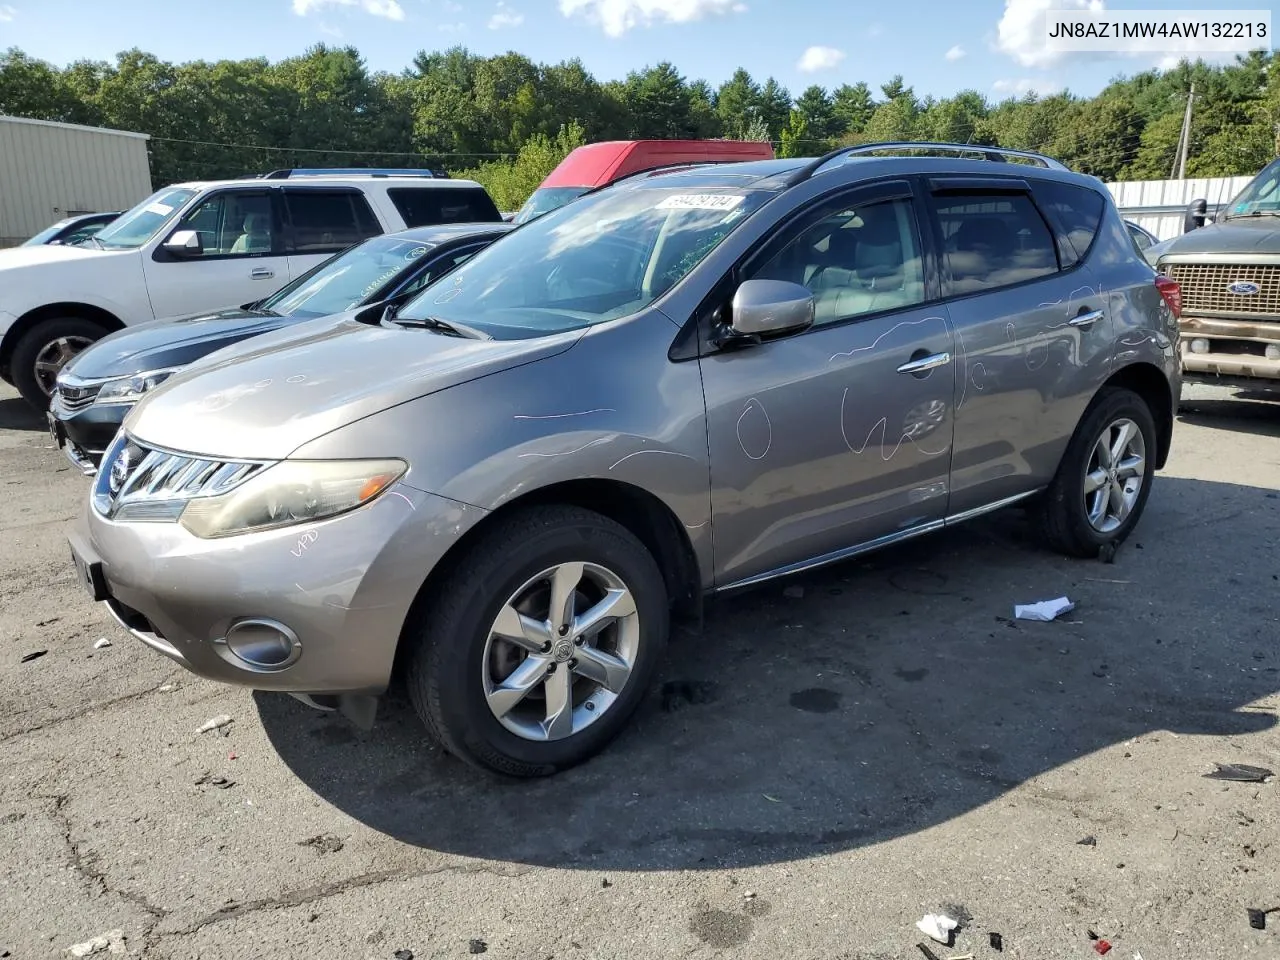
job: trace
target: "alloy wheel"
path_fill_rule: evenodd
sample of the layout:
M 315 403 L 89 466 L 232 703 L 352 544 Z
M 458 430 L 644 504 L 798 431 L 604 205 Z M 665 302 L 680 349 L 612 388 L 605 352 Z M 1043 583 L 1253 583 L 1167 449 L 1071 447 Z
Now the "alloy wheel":
M 488 632 L 482 664 L 484 694 L 491 713 L 510 732 L 531 741 L 562 740 L 579 733 L 611 709 L 632 674 L 639 648 L 640 624 L 635 599 L 620 576 L 600 564 L 568 562 L 546 569 L 528 580 L 504 603 Z
M 35 379 L 42 392 L 47 396 L 51 396 L 55 387 L 57 375 L 73 357 L 92 343 L 91 339 L 81 336 L 70 335 L 58 337 L 48 343 L 37 353 L 34 364 Z
M 1146 449 L 1142 431 L 1132 419 L 1122 418 L 1113 422 L 1101 432 L 1091 452 L 1083 483 L 1085 507 L 1090 525 L 1097 531 L 1105 534 L 1114 532 L 1128 519 L 1141 492 L 1146 472 Z

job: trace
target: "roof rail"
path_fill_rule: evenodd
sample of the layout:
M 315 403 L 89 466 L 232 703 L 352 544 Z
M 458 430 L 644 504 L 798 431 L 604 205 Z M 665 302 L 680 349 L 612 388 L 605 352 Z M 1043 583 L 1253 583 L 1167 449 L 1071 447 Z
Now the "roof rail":
M 447 179 L 449 174 L 422 168 L 290 168 L 275 170 L 261 174 L 248 174 L 240 179 L 287 179 L 307 177 L 334 176 L 366 176 L 378 178 L 393 177 L 410 177 L 440 179 Z
M 839 148 L 815 159 L 793 173 L 787 180 L 787 185 L 791 186 L 807 180 L 828 163 L 843 156 L 890 151 L 925 150 L 939 153 L 960 155 L 979 154 L 984 161 L 1007 162 L 1010 157 L 1030 160 L 1047 169 L 1068 170 L 1066 166 L 1056 160 L 1035 152 L 981 145 L 930 142 L 890 141 L 855 145 Z

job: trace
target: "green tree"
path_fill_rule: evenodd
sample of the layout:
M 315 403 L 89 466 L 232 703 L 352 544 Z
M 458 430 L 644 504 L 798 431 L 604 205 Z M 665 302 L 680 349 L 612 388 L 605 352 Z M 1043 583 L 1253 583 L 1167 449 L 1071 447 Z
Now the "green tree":
M 853 85 L 844 84 L 835 90 L 833 96 L 833 109 L 838 126 L 835 136 L 857 135 L 862 133 L 875 110 L 875 104 L 868 85 L 863 81 Z
M 761 103 L 761 92 L 759 87 L 745 69 L 740 68 L 717 90 L 716 111 L 720 118 L 725 135 L 739 139 L 751 139 L 745 136 L 754 115 L 753 111 L 759 110 Z
M 516 211 L 554 168 L 574 149 L 586 142 L 584 128 L 575 122 L 562 127 L 553 139 L 542 134 L 536 135 L 523 145 L 514 159 L 486 162 L 476 168 L 462 172 L 462 176 L 478 181 L 486 188 L 501 210 Z
M 835 137 L 843 132 L 835 111 L 833 99 L 824 88 L 818 85 L 812 85 L 804 90 L 796 102 L 796 109 L 804 119 L 808 130 L 809 136 L 817 140 L 827 140 Z
M 764 121 L 770 134 L 769 139 L 778 139 L 782 129 L 788 122 L 792 108 L 792 103 L 789 91 L 770 76 L 761 89 L 759 101 L 759 115 Z
M 806 118 L 799 110 L 792 110 L 788 122 L 783 128 L 781 132 L 780 146 L 777 152 L 777 156 L 786 158 L 805 156 L 813 152 L 807 149 L 809 141 L 809 130 Z

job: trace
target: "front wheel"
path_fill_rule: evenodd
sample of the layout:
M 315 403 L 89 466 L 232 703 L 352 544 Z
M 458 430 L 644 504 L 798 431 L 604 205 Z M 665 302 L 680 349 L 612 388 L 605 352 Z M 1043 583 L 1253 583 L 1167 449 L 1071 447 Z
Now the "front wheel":
M 667 638 L 670 611 L 664 582 L 653 556 L 630 531 L 597 513 L 572 507 L 549 506 L 530 509 L 503 521 L 472 547 L 451 575 L 427 599 L 403 640 L 414 645 L 407 661 L 407 688 L 418 714 L 450 753 L 489 771 L 522 777 L 545 776 L 574 765 L 597 753 L 617 735 L 643 699 Z
M 1071 440 L 1054 479 L 1038 505 L 1040 525 L 1048 544 L 1069 556 L 1094 557 L 1107 545 L 1118 545 L 1133 531 L 1145 506 L 1154 476 L 1157 445 L 1154 421 L 1147 403 L 1137 394 L 1125 388 L 1105 388 L 1090 405 Z
M 107 332 L 103 327 L 93 321 L 78 317 L 61 317 L 39 322 L 19 339 L 12 354 L 10 367 L 14 385 L 22 396 L 32 407 L 42 412 L 48 409 L 58 373 L 73 357 Z

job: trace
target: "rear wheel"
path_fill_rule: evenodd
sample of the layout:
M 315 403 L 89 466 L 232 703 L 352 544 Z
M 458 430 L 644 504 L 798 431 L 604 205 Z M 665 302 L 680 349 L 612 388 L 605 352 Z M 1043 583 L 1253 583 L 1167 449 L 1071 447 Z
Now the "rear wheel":
M 1039 524 L 1048 543 L 1068 556 L 1095 557 L 1104 546 L 1122 543 L 1139 521 L 1154 478 L 1157 442 L 1153 417 L 1145 401 L 1131 390 L 1112 387 L 1102 390 L 1086 412 L 1070 442 L 1054 480 L 1038 504 Z
M 96 322 L 78 317 L 62 317 L 43 321 L 21 336 L 14 348 L 10 364 L 10 371 L 14 385 L 25 400 L 38 410 L 43 411 L 48 408 L 58 372 L 77 354 L 92 343 L 106 334 L 106 330 Z
M 579 763 L 598 752 L 619 733 L 643 698 L 668 637 L 669 609 L 664 581 L 651 553 L 627 529 L 602 516 L 576 507 L 536 507 L 508 519 L 482 538 L 427 601 L 404 639 L 414 645 L 407 662 L 407 687 L 417 712 L 448 751 L 474 765 L 498 773 L 525 777 L 548 775 Z

